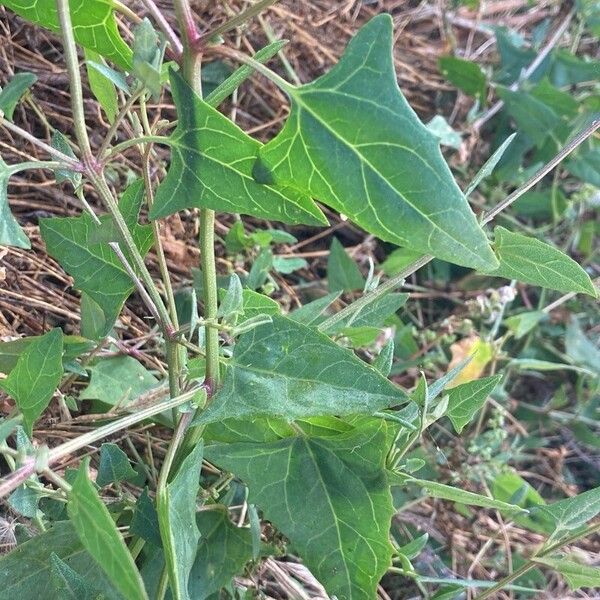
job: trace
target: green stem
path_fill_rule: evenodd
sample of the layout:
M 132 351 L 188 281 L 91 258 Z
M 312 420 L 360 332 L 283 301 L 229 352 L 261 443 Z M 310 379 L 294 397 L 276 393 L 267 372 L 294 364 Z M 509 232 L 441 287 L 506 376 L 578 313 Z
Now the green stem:
M 49 169 L 53 170 L 60 169 L 66 169 L 71 168 L 63 162 L 57 161 L 28 161 L 8 166 L 8 174 L 12 176 L 13 175 L 19 172 L 30 169 Z
M 132 146 L 150 143 L 157 143 L 166 145 L 170 145 L 170 138 L 166 136 L 148 135 L 129 139 L 112 147 L 104 156 L 102 160 L 103 163 L 109 162 L 113 158 L 119 155 L 124 150 Z
M 531 558 L 518 569 L 509 575 L 505 577 L 492 587 L 476 597 L 474 600 L 484 600 L 491 597 L 511 583 L 538 565 L 534 559 L 544 557 L 550 555 L 561 548 L 600 531 L 600 522 L 587 527 L 584 531 L 574 534 L 560 541 L 555 543 L 543 550 L 536 552 Z

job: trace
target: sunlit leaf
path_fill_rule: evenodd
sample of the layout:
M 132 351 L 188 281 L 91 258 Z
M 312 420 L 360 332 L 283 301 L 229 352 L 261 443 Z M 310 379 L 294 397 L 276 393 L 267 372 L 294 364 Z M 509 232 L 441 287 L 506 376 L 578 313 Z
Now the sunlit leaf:
M 312 195 L 348 217 L 355 223 L 384 240 L 455 263 L 476 268 L 493 268 L 496 262 L 486 238 L 442 157 L 437 139 L 423 126 L 398 89 L 392 58 L 392 20 L 390 15 L 378 15 L 362 28 L 349 44 L 341 60 L 330 72 L 311 83 L 300 87 L 284 85 L 292 103 L 292 110 L 284 128 L 277 137 L 260 150 L 255 176 L 261 181 L 293 186 Z

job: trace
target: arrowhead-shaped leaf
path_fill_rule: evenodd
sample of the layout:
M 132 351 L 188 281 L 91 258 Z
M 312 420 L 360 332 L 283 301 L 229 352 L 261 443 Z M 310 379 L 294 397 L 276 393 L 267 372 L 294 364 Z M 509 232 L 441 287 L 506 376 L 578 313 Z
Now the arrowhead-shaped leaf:
M 132 53 L 121 37 L 117 25 L 112 4 L 104 0 L 71 0 L 69 2 L 75 40 L 84 47 L 91 49 L 111 60 L 125 70 L 130 70 Z M 56 32 L 60 30 L 55 0 L 3 0 L 1 3 L 25 19 Z
M 222 388 L 204 412 L 196 419 L 195 423 L 208 423 L 227 418 L 279 416 L 291 420 L 306 417 L 325 415 L 372 414 L 384 408 L 406 403 L 409 399 L 404 392 L 380 374 L 376 369 L 360 360 L 350 351 L 337 345 L 325 335 L 288 318 L 272 315 L 272 322 L 258 327 L 240 337 L 227 370 Z
M 328 73 L 310 84 L 299 87 L 284 86 L 291 99 L 292 109 L 286 125 L 276 138 L 261 149 L 255 171 L 257 179 L 293 186 L 312 195 L 348 217 L 366 230 L 384 240 L 455 263 L 476 268 L 493 268 L 497 263 L 484 233 L 478 224 L 464 196 L 456 184 L 440 151 L 438 141 L 419 120 L 398 88 L 392 58 L 392 18 L 388 15 L 379 15 L 365 25 L 351 42 L 339 63 Z
M 389 540 L 389 529 L 393 510 L 390 492 L 384 467 L 389 445 L 385 421 L 367 423 L 348 433 L 330 438 L 292 437 L 269 443 L 239 443 L 210 446 L 206 448 L 206 456 L 220 467 L 232 471 L 248 485 L 250 502 L 255 503 L 269 520 L 289 538 L 293 546 L 309 568 L 331 594 L 342 600 L 371 599 L 375 597 L 377 584 L 390 564 L 392 550 Z
M 10 175 L 8 167 L 4 161 L 0 157 L 0 246 L 12 246 L 27 249 L 31 249 L 31 243 L 27 236 L 11 212 L 8 200 L 8 183 Z
M 274 219 L 288 223 L 327 224 L 326 220 L 311 198 L 294 190 L 257 183 L 251 174 L 261 144 L 247 135 L 235 124 L 199 98 L 179 73 L 171 70 L 171 88 L 178 115 L 178 125 L 169 139 L 172 153 L 171 165 L 167 176 L 158 188 L 150 214 L 153 219 L 166 216 L 183 209 L 193 207 L 204 207 L 227 212 L 248 214 L 267 219 Z
M 539 240 L 517 233 L 512 232 L 502 227 L 496 227 L 494 231 L 494 246 L 500 265 L 494 270 L 483 270 L 488 274 L 509 279 L 516 279 L 522 282 L 564 292 L 571 292 L 584 293 L 597 298 L 598 294 L 588 274 L 571 258 L 556 248 Z
M 11 371 L 7 379 L 0 381 L 0 387 L 6 391 L 15 401 L 23 416 L 23 425 L 31 436 L 33 424 L 46 408 L 61 380 L 63 373 L 62 355 L 63 351 L 63 335 L 61 329 L 55 328 L 44 335 L 34 339 L 20 355 L 16 365 Z
M 98 227 L 86 213 L 78 217 L 40 219 L 40 231 L 49 252 L 74 279 L 74 286 L 88 294 L 101 308 L 105 316 L 105 335 L 112 326 L 120 313 L 125 301 L 134 289 L 131 279 L 106 241 L 102 240 L 102 235 L 112 232 L 110 216 L 101 217 L 102 224 Z M 150 226 L 140 226 L 130 216 L 135 213 L 136 217 L 143 198 L 144 191 L 142 182 L 138 181 L 128 188 L 121 199 L 120 206 L 140 252 L 145 255 L 152 244 L 152 234 Z

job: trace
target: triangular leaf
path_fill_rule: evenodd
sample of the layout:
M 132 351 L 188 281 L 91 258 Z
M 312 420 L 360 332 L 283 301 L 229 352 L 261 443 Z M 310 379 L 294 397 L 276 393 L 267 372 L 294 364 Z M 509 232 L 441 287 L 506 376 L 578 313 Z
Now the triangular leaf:
M 111 483 L 136 478 L 138 474 L 132 467 L 127 456 L 116 444 L 110 443 L 106 443 L 101 446 L 100 455 L 100 462 L 96 479 L 96 484 L 101 487 Z
M 252 168 L 261 144 L 247 135 L 235 124 L 200 99 L 179 73 L 171 70 L 171 83 L 173 98 L 177 108 L 178 124 L 169 141 L 172 150 L 171 165 L 167 176 L 159 187 L 149 216 L 154 219 L 191 207 L 204 207 L 227 212 L 248 214 L 268 219 L 273 219 L 289 223 L 326 224 L 326 219 L 310 198 L 295 191 L 259 184 L 252 178 Z
M 334 292 L 345 291 L 350 292 L 364 289 L 365 280 L 355 261 L 349 256 L 340 242 L 334 237 L 331 244 L 327 264 L 327 273 L 328 285 L 330 292 Z
M 27 249 L 31 249 L 31 242 L 11 212 L 8 200 L 8 185 L 10 174 L 8 167 L 0 156 L 0 246 L 12 246 Z
M 482 407 L 490 394 L 502 378 L 502 374 L 481 379 L 459 385 L 450 389 L 448 393 L 449 397 L 447 415 L 450 419 L 457 433 L 461 433 L 463 428 L 471 421 L 473 417 Z
M 206 450 L 207 458 L 241 478 L 249 486 L 249 501 L 256 504 L 268 519 L 287 536 L 308 567 L 325 587 L 329 594 L 345 600 L 370 599 L 375 597 L 377 584 L 390 565 L 392 550 L 389 540 L 389 530 L 393 509 L 384 467 L 389 445 L 385 422 L 370 422 L 348 433 L 329 438 L 292 437 L 269 443 L 243 443 L 209 446 Z
M 38 80 L 35 74 L 27 72 L 21 72 L 14 75 L 0 92 L 0 113 L 4 113 L 5 118 L 10 121 L 12 120 L 14 111 L 23 94 Z
M 195 420 L 196 424 L 213 422 L 226 418 L 269 416 L 279 416 L 289 420 L 305 417 L 325 415 L 372 414 L 384 408 L 407 403 L 407 395 L 373 368 L 360 360 L 350 351 L 337 345 L 325 335 L 285 317 L 273 315 L 271 323 L 260 326 L 240 338 L 234 349 L 234 354 L 228 366 L 222 388 L 204 412 Z
M 339 63 L 330 72 L 311 83 L 302 87 L 284 86 L 292 101 L 292 109 L 286 125 L 277 137 L 261 149 L 254 175 L 262 181 L 293 186 L 312 195 L 347 216 L 355 223 L 384 240 L 455 263 L 476 268 L 492 268 L 497 264 L 486 237 L 441 155 L 438 141 L 419 120 L 398 88 L 392 58 L 392 19 L 390 15 L 379 15 L 364 26 L 350 43 Z

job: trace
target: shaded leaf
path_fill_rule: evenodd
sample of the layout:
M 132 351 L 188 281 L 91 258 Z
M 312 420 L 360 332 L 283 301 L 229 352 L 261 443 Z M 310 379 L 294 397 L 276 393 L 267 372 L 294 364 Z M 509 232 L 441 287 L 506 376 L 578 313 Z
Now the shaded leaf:
M 169 580 L 173 597 L 177 600 L 190 598 L 188 590 L 188 582 L 195 559 L 200 533 L 196 523 L 196 506 L 199 487 L 200 471 L 203 458 L 203 445 L 200 441 L 183 461 L 174 478 L 166 487 L 164 497 L 157 498 L 159 524 L 169 576 Z
M 96 562 L 101 566 L 112 582 L 128 600 L 148 600 L 141 578 L 134 561 L 116 525 L 89 478 L 87 472 L 89 459 L 82 462 L 68 496 L 67 508 L 69 517 L 83 545 Z
M 452 56 L 444 56 L 439 59 L 438 64 L 441 72 L 445 79 L 467 94 L 476 98 L 481 102 L 484 102 L 487 82 L 486 76 L 480 65 L 475 62 Z
M 389 376 L 392 367 L 394 355 L 394 350 L 395 346 L 394 339 L 390 339 L 383 347 L 378 355 L 373 362 L 373 367 L 375 368 L 385 377 Z
M 171 83 L 173 98 L 177 108 L 178 124 L 170 138 L 169 144 L 172 152 L 171 163 L 167 176 L 158 187 L 150 215 L 154 219 L 165 216 L 186 208 L 204 207 L 226 212 L 241 213 L 291 223 L 326 224 L 326 219 L 310 198 L 295 191 L 256 183 L 252 176 L 252 169 L 260 144 L 247 135 L 232 122 L 200 99 L 179 73 L 171 70 Z
M 330 249 L 327 264 L 327 273 L 328 285 L 330 292 L 349 291 L 347 292 L 362 290 L 365 284 L 365 280 L 356 263 L 346 252 L 344 248 L 336 238 L 333 238 Z
M 28 518 L 34 518 L 37 514 L 39 497 L 34 489 L 25 485 L 21 485 L 9 496 L 8 501 L 9 506 L 17 513 Z
M 70 181 L 74 188 L 77 188 L 82 183 L 82 174 L 69 169 L 55 169 L 56 183 L 61 183 L 65 181 Z M 52 147 L 56 149 L 70 157 L 75 159 L 76 157 L 66 137 L 56 129 L 52 135 Z
M 404 392 L 386 379 L 376 370 L 359 359 L 354 354 L 331 341 L 327 336 L 285 317 L 273 316 L 271 323 L 256 328 L 239 339 L 227 369 L 222 388 L 202 414 L 195 419 L 194 423 L 208 423 L 227 418 L 270 416 L 279 416 L 289 420 L 320 415 L 372 414 L 380 409 L 406 403 L 408 399 Z
M 112 326 L 120 313 L 124 303 L 134 289 L 131 279 L 110 247 L 103 238 L 104 232 L 111 239 L 111 220 L 109 216 L 101 217 L 102 225 L 97 226 L 87 213 L 77 217 L 40 219 L 40 231 L 50 255 L 58 261 L 68 274 L 74 277 L 74 286 L 86 293 L 101 307 L 104 312 L 108 329 Z M 130 214 L 138 212 L 144 197 L 143 182 L 140 180 L 128 187 L 119 204 L 122 212 L 127 219 L 132 235 L 141 254 L 145 255 L 152 245 L 152 236 L 151 227 L 138 225 L 131 221 Z
M 376 421 L 332 438 L 291 437 L 270 443 L 243 443 L 208 446 L 206 450 L 207 458 L 241 478 L 249 486 L 249 501 L 259 506 L 267 519 L 287 536 L 308 567 L 325 587 L 329 594 L 345 600 L 370 599 L 375 597 L 377 584 L 390 565 L 392 550 L 389 540 L 389 530 L 393 509 L 384 467 L 390 442 L 384 421 Z
M 568 558 L 557 558 L 535 557 L 533 560 L 537 563 L 550 567 L 560 573 L 566 580 L 570 589 L 575 590 L 583 587 L 597 589 L 600 587 L 600 568 L 580 563 Z
M 101 592 L 106 600 L 123 600 L 123 596 L 114 588 L 98 564 L 83 547 L 72 524 L 66 520 L 58 523 L 43 533 L 19 545 L 11 552 L 0 557 L 0 579 L 2 583 L 0 590 L 0 600 L 47 598 L 49 582 L 52 576 L 53 566 L 50 556 L 55 554 L 86 581 L 88 585 Z
M 554 247 L 539 240 L 517 233 L 512 232 L 502 227 L 496 227 L 494 231 L 495 238 L 494 247 L 500 263 L 497 269 L 484 272 L 490 275 L 511 279 L 564 292 L 573 292 L 584 293 L 597 298 L 597 292 L 588 274 L 573 259 Z
M 98 486 L 103 487 L 109 484 L 136 478 L 139 474 L 132 468 L 127 456 L 116 444 L 110 443 L 105 443 L 101 445 L 100 456 L 100 460 L 96 480 Z
M 261 181 L 293 186 L 312 195 L 348 217 L 355 223 L 384 240 L 455 263 L 477 268 L 493 268 L 496 262 L 486 238 L 442 157 L 437 139 L 423 126 L 398 89 L 392 59 L 392 20 L 390 15 L 378 15 L 362 28 L 349 44 L 340 62 L 328 73 L 308 85 L 297 87 L 286 84 L 285 89 L 292 101 L 292 110 L 284 128 L 277 137 L 260 150 L 255 176 Z
M 190 577 L 189 587 L 191 597 L 195 600 L 203 600 L 230 583 L 233 576 L 241 573 L 246 563 L 252 559 L 252 542 L 250 529 L 237 527 L 230 520 L 226 510 L 224 506 L 216 510 L 209 510 L 198 513 L 197 524 L 200 531 L 200 541 L 194 565 Z
M 92 93 L 105 113 L 109 123 L 113 123 L 119 111 L 117 93 L 113 81 L 104 74 L 96 65 L 100 65 L 104 66 L 102 58 L 98 53 L 91 49 L 85 49 L 84 54 L 88 79 Z
M 465 426 L 471 421 L 474 416 L 482 407 L 485 403 L 489 395 L 500 381 L 503 375 L 496 375 L 494 376 L 481 379 L 459 385 L 449 390 L 448 394 L 449 398 L 448 403 L 447 415 L 450 419 L 456 432 L 460 434 Z
M 328 308 L 340 297 L 341 292 L 332 292 L 323 297 L 308 303 L 290 313 L 287 318 L 289 318 L 303 324 L 308 325 L 314 324 L 319 322 L 324 318 L 323 315 Z
M 20 411 L 23 415 L 23 424 L 27 432 L 31 436 L 33 425 L 48 405 L 63 376 L 62 356 L 63 352 L 63 335 L 60 329 L 56 328 L 32 341 L 19 357 L 15 366 L 11 371 L 7 379 L 0 381 L 0 388 L 4 389 L 15 401 Z
M 130 532 L 153 544 L 158 547 L 162 546 L 157 512 L 146 487 L 138 498 L 136 504 L 130 526 Z
M 8 82 L 5 87 L 0 90 L 0 113 L 4 113 L 5 119 L 12 121 L 15 108 L 23 95 L 37 80 L 37 75 L 27 72 L 21 72 L 15 74 Z
M 572 318 L 567 328 L 565 338 L 565 347 L 568 357 L 576 363 L 600 375 L 600 349 L 585 335 L 576 319 Z
M 77 43 L 98 53 L 114 62 L 127 71 L 131 65 L 131 51 L 120 36 L 111 3 L 104 0 L 69 0 L 74 37 Z M 48 29 L 54 32 L 60 32 L 59 22 L 55 0 L 3 0 L 2 4 L 9 8 L 23 18 Z
M 52 567 L 51 574 L 51 581 L 54 593 L 53 597 L 57 600 L 95 600 L 99 597 L 103 597 L 97 591 L 92 589 L 87 583 L 85 579 L 80 575 L 58 556 L 53 552 L 50 557 Z
M 0 246 L 12 246 L 27 249 L 31 249 L 31 242 L 15 218 L 12 214 L 8 201 L 8 185 L 10 174 L 8 167 L 0 156 Z
M 527 311 L 510 317 L 504 320 L 504 324 L 513 332 L 516 339 L 520 339 L 536 327 L 540 322 L 542 320 L 547 317 L 546 313 L 543 311 Z

